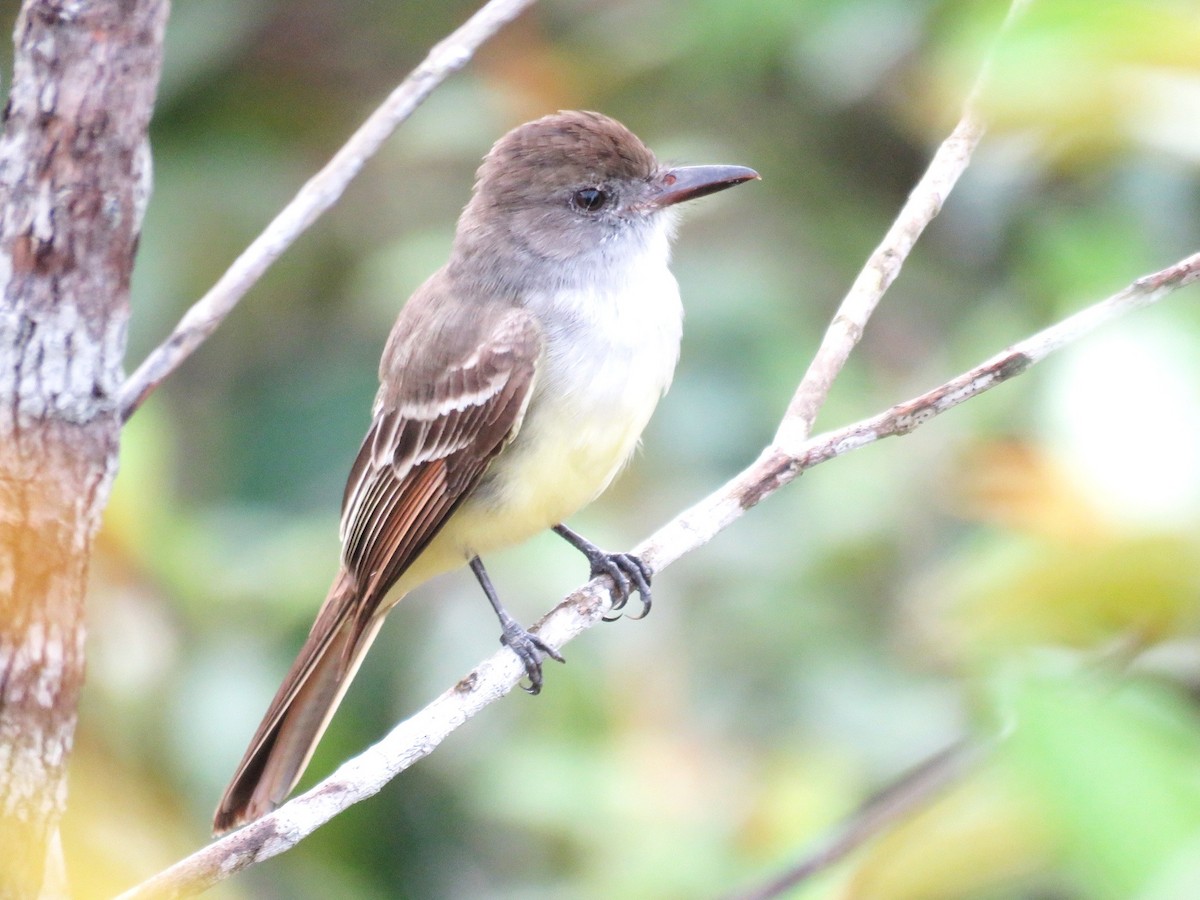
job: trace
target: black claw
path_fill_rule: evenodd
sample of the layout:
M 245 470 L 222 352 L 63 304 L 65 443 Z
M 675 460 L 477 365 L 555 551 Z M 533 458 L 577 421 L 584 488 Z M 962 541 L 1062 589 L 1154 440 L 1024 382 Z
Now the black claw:
M 602 553 L 590 560 L 592 577 L 607 575 L 613 580 L 614 586 L 612 608 L 613 612 L 621 612 L 634 592 L 641 598 L 642 608 L 638 615 L 629 617 L 633 619 L 643 619 L 650 611 L 652 600 L 650 581 L 652 573 L 644 561 L 635 555 L 624 553 L 606 554 Z M 604 616 L 604 621 L 614 621 L 622 616 Z
M 624 608 L 633 592 L 638 592 L 643 607 L 639 614 L 629 618 L 640 619 L 647 615 L 651 607 L 651 586 L 652 570 L 639 556 L 626 553 L 606 553 L 566 526 L 559 523 L 553 530 L 583 553 L 589 562 L 591 577 L 608 576 L 614 583 L 611 611 L 619 613 Z M 614 621 L 622 616 L 604 616 L 604 621 Z
M 531 695 L 539 694 L 543 683 L 541 656 L 543 654 L 559 662 L 566 662 L 561 655 L 537 636 L 523 628 L 514 621 L 510 620 L 505 625 L 500 641 L 504 645 L 510 647 L 523 662 L 530 685 L 521 687 Z

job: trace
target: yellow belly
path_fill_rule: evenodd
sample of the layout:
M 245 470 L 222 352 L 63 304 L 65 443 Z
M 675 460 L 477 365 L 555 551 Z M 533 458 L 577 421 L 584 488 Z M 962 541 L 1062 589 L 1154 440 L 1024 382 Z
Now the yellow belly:
M 397 597 L 432 577 L 462 565 L 472 557 L 515 545 L 569 518 L 605 490 L 631 456 L 663 390 L 658 379 L 638 379 L 635 372 L 599 397 L 561 396 L 532 405 L 517 439 L 494 460 L 480 489 L 467 499 L 400 581 Z
M 481 482 L 399 582 L 400 594 L 436 575 L 462 565 L 472 557 L 519 543 L 565 520 L 593 500 L 608 486 L 634 451 L 653 410 L 670 383 L 678 355 L 682 313 L 677 286 L 666 265 L 666 231 L 656 236 L 643 257 L 605 271 L 617 281 L 607 286 L 593 282 L 578 289 L 529 299 L 531 307 L 543 310 L 545 349 L 538 366 L 533 396 L 515 439 L 494 459 Z

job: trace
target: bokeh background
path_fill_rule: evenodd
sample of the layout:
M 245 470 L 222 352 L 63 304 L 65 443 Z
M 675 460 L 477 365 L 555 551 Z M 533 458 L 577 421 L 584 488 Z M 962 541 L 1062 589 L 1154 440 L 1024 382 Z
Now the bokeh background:
M 653 616 L 596 628 L 569 646 L 540 697 L 509 696 L 459 731 L 434 755 L 289 853 L 221 885 L 218 898 L 683 898 L 720 896 L 768 879 L 872 792 L 960 735 L 1004 735 L 988 765 L 793 896 L 809 898 L 1173 898 L 1200 896 L 1200 318 L 1195 288 L 1109 327 L 1024 376 L 917 431 L 819 467 L 658 578 Z M 444 260 L 479 158 L 509 126 L 560 108 L 596 108 L 623 120 L 669 161 L 750 164 L 764 179 L 689 209 L 674 255 L 687 311 L 682 363 L 634 464 L 607 496 L 571 523 L 610 549 L 629 547 L 745 466 L 769 439 L 834 307 L 950 126 L 1007 7 L 1001 0 L 546 1 L 503 32 L 410 119 L 331 212 L 277 264 L 215 336 L 132 419 L 92 578 L 89 675 L 74 762 L 66 847 L 79 897 L 111 896 L 204 842 L 215 802 L 310 623 L 334 569 L 342 482 L 366 424 L 383 339 L 403 299 Z M 983 111 L 993 126 L 974 163 L 893 287 L 817 425 L 840 426 L 931 387 L 1016 340 L 1200 247 L 1200 13 L 1190 0 L 1034 0 L 1028 19 L 999 53 Z M 475 3 L 179 0 L 173 12 L 153 137 L 157 179 L 135 275 L 128 368 L 132 369 L 370 110 Z M 457 573 L 423 589 L 395 611 L 318 752 L 306 783 L 372 742 L 496 649 L 497 624 L 469 574 Z M 528 623 L 586 576 L 579 556 L 550 534 L 488 562 L 508 605 Z

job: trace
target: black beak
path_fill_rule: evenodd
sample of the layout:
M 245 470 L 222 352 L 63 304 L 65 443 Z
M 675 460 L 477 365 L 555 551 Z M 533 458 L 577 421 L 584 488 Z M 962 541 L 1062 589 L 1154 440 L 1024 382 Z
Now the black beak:
M 656 176 L 652 184 L 652 192 L 645 205 L 652 208 L 661 208 L 714 193 L 751 180 L 757 180 L 761 177 L 752 169 L 740 166 L 716 165 L 680 167 L 667 169 Z

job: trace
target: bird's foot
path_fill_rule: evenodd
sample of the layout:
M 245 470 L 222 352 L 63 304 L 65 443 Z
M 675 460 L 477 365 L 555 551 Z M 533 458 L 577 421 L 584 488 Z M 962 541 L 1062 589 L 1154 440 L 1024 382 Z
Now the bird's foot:
M 642 608 L 639 614 L 630 618 L 641 619 L 647 615 L 651 607 L 651 589 L 650 584 L 653 573 L 648 564 L 637 555 L 626 553 L 607 553 L 565 525 L 560 523 L 553 530 L 584 554 L 590 564 L 590 573 L 593 578 L 606 574 L 614 584 L 612 611 L 621 612 L 635 590 L 641 598 Z M 604 616 L 605 621 L 614 621 L 621 616 Z
M 535 695 L 540 693 L 543 681 L 542 670 L 542 653 L 559 662 L 566 662 L 561 654 L 530 631 L 526 630 L 510 617 L 502 623 L 503 631 L 500 640 L 502 644 L 511 648 L 523 662 L 530 686 L 521 686 L 528 694 Z
M 644 618 L 650 611 L 652 602 L 651 585 L 652 572 L 648 565 L 637 555 L 626 553 L 606 553 L 598 551 L 594 555 L 588 554 L 592 578 L 605 574 L 612 579 L 615 587 L 612 608 L 612 612 L 621 613 L 634 591 L 638 594 L 642 604 L 640 612 L 629 618 L 638 619 Z M 605 621 L 615 621 L 620 615 L 604 616 Z

